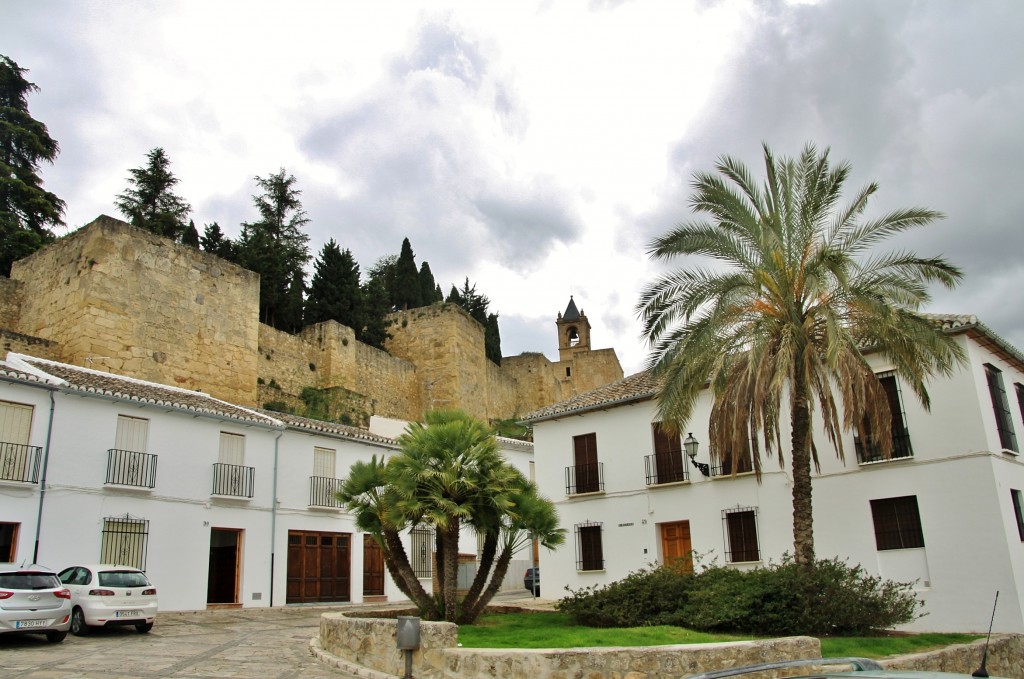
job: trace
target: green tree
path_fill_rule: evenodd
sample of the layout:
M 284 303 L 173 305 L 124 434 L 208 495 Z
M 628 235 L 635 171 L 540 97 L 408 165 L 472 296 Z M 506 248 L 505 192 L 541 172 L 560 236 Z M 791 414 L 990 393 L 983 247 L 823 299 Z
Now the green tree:
M 422 306 L 428 306 L 437 302 L 443 301 L 443 298 L 433 276 L 428 263 L 425 261 L 420 265 L 419 276 L 420 289 L 422 296 Z
M 355 330 L 357 339 L 365 344 L 383 350 L 391 335 L 388 331 L 389 322 L 387 316 L 392 311 L 388 295 L 382 279 L 371 275 L 361 288 L 363 304 L 361 316 Z
M 305 323 L 310 324 L 334 320 L 353 329 L 357 334 L 361 329 L 360 320 L 363 312 L 362 293 L 360 287 L 360 270 L 351 253 L 347 248 L 343 252 L 332 237 L 323 247 L 318 257 L 314 262 L 314 270 L 305 307 Z
M 392 303 L 396 309 L 401 310 L 417 308 L 423 306 L 423 298 L 420 287 L 420 279 L 409 239 L 405 238 L 402 243 L 400 254 L 395 264 L 394 279 L 394 286 L 392 290 Z
M 196 228 L 193 220 L 190 219 L 187 228 L 183 233 L 181 239 L 182 244 L 183 244 L 199 249 L 200 241 L 200 237 Z
M 28 106 L 28 95 L 40 89 L 25 78 L 26 71 L 6 56 L 0 55 L 0 274 L 9 275 L 13 262 L 31 254 L 55 238 L 49 227 L 63 225 L 65 202 L 52 193 L 45 190 L 39 172 L 41 162 L 53 163 L 59 152 L 59 143 L 49 136 L 46 125 L 32 118 Z
M 206 252 L 209 252 L 229 261 L 236 261 L 235 244 L 222 231 L 217 222 L 212 223 L 205 225 L 203 234 L 199 240 L 201 249 Z
M 435 411 L 425 414 L 425 424 L 412 423 L 398 439 L 400 452 L 386 461 L 358 462 L 352 468 L 338 496 L 355 516 L 357 527 L 373 535 L 381 545 L 386 565 L 397 585 L 415 604 L 424 618 L 466 623 L 476 618 L 500 587 L 512 555 L 535 539 L 549 549 L 563 543 L 565 538 L 552 503 L 537 494 L 536 487 L 502 458 L 492 432 L 481 422 L 459 411 Z M 413 570 L 400 537 L 401 531 L 427 525 L 436 533 L 435 565 L 439 590 L 433 595 L 426 592 Z M 484 547 L 476 578 L 460 601 L 457 590 L 458 542 L 463 526 L 484 535 Z
M 147 154 L 147 164 L 143 167 L 129 170 L 128 188 L 116 197 L 115 206 L 135 226 L 180 242 L 188 226 L 187 217 L 191 210 L 190 204 L 175 194 L 173 189 L 180 181 L 170 170 L 170 161 L 162 148 L 156 147 Z
M 500 334 L 498 330 L 497 315 L 488 313 L 490 301 L 487 296 L 477 292 L 475 284 L 471 285 L 467 276 L 461 291 L 453 286 L 446 301 L 462 307 L 473 318 L 484 327 L 485 335 L 485 351 L 487 358 L 496 364 L 500 365 L 501 359 Z
M 487 358 L 497 365 L 501 365 L 501 358 L 500 333 L 498 323 L 498 314 L 490 313 L 487 317 L 487 321 L 485 327 L 485 353 Z
M 257 221 L 243 224 L 237 245 L 238 263 L 260 275 L 260 321 L 291 333 L 301 328 L 302 294 L 297 294 L 304 279 L 303 267 L 310 258 L 308 247 L 308 236 L 300 228 L 309 222 L 300 200 L 301 191 L 295 188 L 296 178 L 281 167 L 279 172 L 264 178 L 257 176 L 255 180 L 261 192 L 252 197 L 260 217 Z
M 764 146 L 766 180 L 759 187 L 741 161 L 725 156 L 716 163 L 717 173 L 696 173 L 691 206 L 696 214 L 710 217 L 681 223 L 651 243 L 649 253 L 657 260 L 670 260 L 681 255 L 701 255 L 725 264 L 725 268 L 699 268 L 690 262 L 647 285 L 636 307 L 652 350 L 647 365 L 661 382 L 658 410 L 662 420 L 680 431 L 692 415 L 699 396 L 709 381 L 713 402 L 708 434 L 712 459 L 721 462 L 730 451 L 750 451 L 759 480 L 761 467 L 758 431 L 763 435 L 765 454 L 783 461 L 779 420 L 788 413 L 791 449 L 794 556 L 804 566 L 814 563 L 811 468 L 819 463 L 811 437 L 814 406 L 820 409 L 822 425 L 840 460 L 843 456 L 841 433 L 866 421 L 885 455 L 891 454 L 890 413 L 883 389 L 863 352 L 881 352 L 927 408 L 930 402 L 924 383 L 932 374 L 949 374 L 964 357 L 959 344 L 916 311 L 929 301 L 928 284 L 938 282 L 952 289 L 962 273 L 941 257 L 923 258 L 907 252 L 878 253 L 872 249 L 886 238 L 942 217 L 937 211 L 917 208 L 901 209 L 867 220 L 864 209 L 878 186 L 872 182 L 841 206 L 841 191 L 851 169 L 846 162 L 833 167 L 825 151 L 808 144 L 798 159 L 778 159 Z

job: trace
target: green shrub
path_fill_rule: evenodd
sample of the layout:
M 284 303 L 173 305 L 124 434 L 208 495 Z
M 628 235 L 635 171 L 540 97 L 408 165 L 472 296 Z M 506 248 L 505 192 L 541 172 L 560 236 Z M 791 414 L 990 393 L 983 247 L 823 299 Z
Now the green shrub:
M 630 627 L 655 624 L 671 624 L 702 631 L 774 636 L 805 634 L 820 636 L 837 635 L 861 635 L 888 629 L 915 619 L 922 604 L 909 583 L 896 583 L 868 574 L 860 565 L 852 566 L 838 559 L 818 560 L 812 568 L 804 568 L 785 555 L 781 563 L 747 571 L 712 564 L 693 572 L 664 567 L 655 567 L 635 572 L 615 583 L 573 591 L 559 603 L 559 609 L 571 615 L 578 624 L 599 627 Z

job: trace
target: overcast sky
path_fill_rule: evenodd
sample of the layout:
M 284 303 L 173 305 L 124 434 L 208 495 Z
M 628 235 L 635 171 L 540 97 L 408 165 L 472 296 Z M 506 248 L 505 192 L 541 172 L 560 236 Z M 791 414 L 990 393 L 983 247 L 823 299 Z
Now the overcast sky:
M 946 219 L 895 242 L 926 255 L 945 255 L 967 273 L 956 292 L 935 290 L 934 312 L 972 313 L 1019 348 L 1024 348 L 1024 229 L 1024 3 L 1014 0 L 755 2 L 593 0 L 589 2 L 343 2 L 6 0 L 0 25 L 0 51 L 26 69 L 41 91 L 30 97 L 30 111 L 62 146 L 59 158 L 42 171 L 45 186 L 66 201 L 68 230 L 104 214 L 119 216 L 112 202 L 150 149 L 163 146 L 198 228 L 215 221 L 233 238 L 243 221 L 255 219 L 253 178 L 286 168 L 302 192 L 314 256 L 330 237 L 352 252 L 364 271 L 410 238 L 418 263 L 427 261 L 445 293 L 468 276 L 499 315 L 504 355 L 538 350 L 557 360 L 555 318 L 572 296 L 591 321 L 593 348 L 615 348 L 627 375 L 641 368 L 646 355 L 634 309 L 640 289 L 657 273 L 644 254 L 650 239 L 686 218 L 692 172 L 709 169 L 722 154 L 739 157 L 760 174 L 760 143 L 767 142 L 778 155 L 796 155 L 809 140 L 854 165 L 848 194 L 873 179 L 881 185 L 869 212 L 920 205 L 945 212 Z

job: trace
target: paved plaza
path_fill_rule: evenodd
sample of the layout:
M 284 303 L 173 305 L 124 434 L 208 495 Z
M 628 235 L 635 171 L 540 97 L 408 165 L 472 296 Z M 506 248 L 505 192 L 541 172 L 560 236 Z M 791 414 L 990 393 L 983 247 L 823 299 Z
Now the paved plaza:
M 139 634 L 132 628 L 100 629 L 83 638 L 70 635 L 61 644 L 49 644 L 42 635 L 0 636 L 0 677 L 26 679 L 150 679 L 170 677 L 181 679 L 241 678 L 256 679 L 345 679 L 350 676 L 320 663 L 309 654 L 309 640 L 318 634 L 320 614 L 335 608 L 317 607 L 289 607 L 285 608 L 206 611 L 191 613 L 160 613 L 150 634 Z

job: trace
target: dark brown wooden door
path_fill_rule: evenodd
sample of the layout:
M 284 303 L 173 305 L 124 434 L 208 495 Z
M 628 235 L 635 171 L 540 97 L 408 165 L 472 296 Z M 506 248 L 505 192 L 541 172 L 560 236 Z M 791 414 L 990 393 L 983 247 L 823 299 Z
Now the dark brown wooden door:
M 363 534 L 363 596 L 384 596 L 384 561 L 381 547 L 372 536 Z
M 692 557 L 692 547 L 689 521 L 684 521 L 661 524 L 662 559 L 665 565 L 676 565 L 688 572 L 692 572 L 693 568 Z
M 659 484 L 676 482 L 686 480 L 680 439 L 678 434 L 670 433 L 661 427 L 661 423 L 654 423 L 653 428 L 655 455 L 656 478 L 655 482 Z
M 600 486 L 596 439 L 596 433 L 591 433 L 574 437 L 575 489 L 575 493 L 586 493 L 600 491 Z
M 288 531 L 288 553 L 286 603 L 331 602 L 350 601 L 350 535 L 345 533 L 302 531 Z

